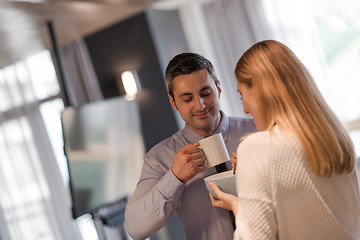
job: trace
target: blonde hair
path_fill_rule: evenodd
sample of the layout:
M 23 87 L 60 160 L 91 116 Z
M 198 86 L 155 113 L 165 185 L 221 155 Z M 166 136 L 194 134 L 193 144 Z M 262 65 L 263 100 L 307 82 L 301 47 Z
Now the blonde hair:
M 255 44 L 248 50 L 243 55 L 239 60 L 235 70 L 235 74 L 238 82 L 245 84 L 248 88 L 254 88 L 257 95 L 257 100 L 263 114 L 268 131 L 271 130 L 275 124 L 285 127 L 295 134 L 300 140 L 304 148 L 311 168 L 317 175 L 324 176 L 330 176 L 333 172 L 339 174 L 345 171 L 350 172 L 354 169 L 355 157 L 354 147 L 350 138 L 343 126 L 322 97 L 311 76 L 305 67 L 290 49 L 281 43 L 273 40 L 266 40 Z

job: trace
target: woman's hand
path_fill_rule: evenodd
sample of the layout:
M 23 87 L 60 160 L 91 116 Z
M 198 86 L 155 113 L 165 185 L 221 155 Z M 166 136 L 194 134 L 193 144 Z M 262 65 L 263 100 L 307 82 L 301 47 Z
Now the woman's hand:
M 226 193 L 221 191 L 215 183 L 211 182 L 209 182 L 209 186 L 216 195 L 217 195 L 218 199 L 217 199 L 210 193 L 209 193 L 211 201 L 213 206 L 223 208 L 233 212 L 234 216 L 236 217 L 238 205 L 238 197 L 234 195 Z
M 233 151 L 231 159 L 233 173 L 234 175 L 236 171 L 237 157 L 235 151 L 234 153 Z

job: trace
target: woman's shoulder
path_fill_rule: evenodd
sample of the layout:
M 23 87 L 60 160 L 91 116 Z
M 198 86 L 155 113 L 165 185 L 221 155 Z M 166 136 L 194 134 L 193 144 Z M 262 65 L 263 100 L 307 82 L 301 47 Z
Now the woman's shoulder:
M 253 133 L 249 134 L 243 138 L 243 139 L 240 145 L 238 146 L 242 146 L 247 147 L 254 145 L 257 146 L 261 146 L 268 145 L 271 141 L 271 132 L 267 130 L 268 131 L 260 131 Z
M 285 131 L 276 126 L 272 130 L 261 131 L 254 133 L 250 134 L 246 137 L 243 140 L 239 146 L 238 150 L 245 149 L 243 150 L 249 151 L 254 150 L 258 152 L 263 152 L 269 150 L 277 152 L 279 151 L 283 152 L 292 151 L 302 147 L 297 137 L 289 131 Z
M 258 131 L 260 132 L 253 133 L 246 136 L 239 145 L 237 149 L 237 154 L 238 158 L 245 160 L 247 159 L 252 162 L 256 159 L 258 160 L 260 159 L 264 160 L 264 157 L 268 155 L 268 150 L 271 144 L 271 133 L 268 131 Z
M 290 132 L 280 131 L 277 129 L 271 129 L 273 130 L 258 132 L 250 135 L 246 138 L 243 141 L 238 147 L 237 152 L 238 159 L 241 160 L 241 165 L 251 169 L 255 169 L 260 175 L 261 173 L 265 176 L 276 176 L 277 179 L 282 182 L 286 182 L 289 176 L 295 176 L 303 173 L 305 161 L 304 161 L 304 151 L 300 142 L 296 136 Z

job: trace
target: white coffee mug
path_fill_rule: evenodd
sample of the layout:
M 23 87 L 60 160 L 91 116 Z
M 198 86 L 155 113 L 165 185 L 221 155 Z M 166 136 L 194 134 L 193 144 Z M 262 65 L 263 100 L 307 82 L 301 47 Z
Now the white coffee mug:
M 230 160 L 230 157 L 225 144 L 223 137 L 221 133 L 219 133 L 205 138 L 199 141 L 200 147 L 200 148 L 205 156 L 206 162 L 208 166 L 208 167 L 212 167 L 224 162 Z

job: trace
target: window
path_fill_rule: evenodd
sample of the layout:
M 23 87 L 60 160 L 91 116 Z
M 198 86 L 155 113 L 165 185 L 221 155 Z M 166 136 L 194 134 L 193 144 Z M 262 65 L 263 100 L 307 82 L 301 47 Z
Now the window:
M 309 70 L 313 77 L 326 101 L 343 123 L 353 141 L 357 157 L 360 158 L 360 66 L 360 14 L 360 2 L 357 0 L 347 0 L 343 1 L 329 0 L 262 0 L 264 7 L 266 18 L 275 39 L 278 39 L 290 47 Z M 356 165 L 360 172 L 360 159 Z
M 332 108 L 347 128 L 354 143 L 357 156 L 360 157 L 360 62 L 360 2 L 356 0 L 334 1 L 336 0 L 311 0 L 310 3 L 313 11 L 315 23 L 317 28 L 317 33 L 321 47 L 324 53 L 328 69 L 328 77 L 327 75 L 328 86 L 327 90 L 329 94 L 327 100 Z M 360 161 L 356 165 L 360 170 Z
M 64 239 L 64 232 L 59 225 L 59 215 L 56 211 L 54 191 L 48 180 L 61 179 L 60 174 L 56 175 L 57 169 L 52 168 L 51 173 L 48 172 L 51 167 L 51 163 L 58 160 L 65 182 L 67 173 L 65 157 L 59 150 L 58 146 L 62 145 L 62 135 L 60 120 L 60 114 L 64 106 L 59 94 L 60 89 L 49 51 L 46 50 L 24 60 L 0 70 L 0 208 L 0 216 L 6 223 L 6 228 L 1 230 L 1 238 L 8 239 Z M 56 146 L 52 149 L 49 142 Z M 61 190 L 59 194 L 66 195 Z M 46 169 L 43 164 L 47 164 Z

